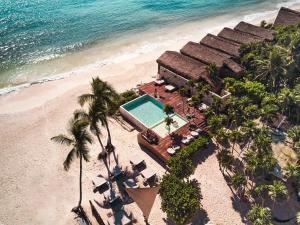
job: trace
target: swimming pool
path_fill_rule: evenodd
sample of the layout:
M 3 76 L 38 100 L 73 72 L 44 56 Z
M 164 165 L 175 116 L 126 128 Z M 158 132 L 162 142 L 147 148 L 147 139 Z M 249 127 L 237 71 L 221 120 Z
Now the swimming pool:
M 168 130 L 164 121 L 166 117 L 166 115 L 163 110 L 165 106 L 154 98 L 148 95 L 144 95 L 137 98 L 121 106 L 120 110 L 123 116 L 136 125 L 142 129 L 146 128 L 150 128 L 163 138 L 168 134 Z M 170 133 L 176 130 L 188 122 L 176 113 L 171 115 L 172 119 L 176 122 L 170 126 Z

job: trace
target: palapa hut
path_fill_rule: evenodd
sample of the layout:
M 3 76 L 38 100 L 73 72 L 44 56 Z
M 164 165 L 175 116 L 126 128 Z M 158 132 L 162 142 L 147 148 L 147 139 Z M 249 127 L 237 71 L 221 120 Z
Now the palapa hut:
M 240 44 L 246 44 L 255 43 L 263 40 L 263 38 L 246 33 L 235 30 L 225 27 L 218 35 L 218 36 Z
M 211 34 L 207 34 L 200 42 L 202 44 L 209 47 L 217 50 L 224 53 L 228 54 L 234 58 L 239 58 L 240 54 L 239 55 L 240 44 L 234 43 L 227 40 L 223 38 L 215 36 L 216 35 Z
M 275 27 L 282 26 L 295 25 L 300 23 L 300 12 L 283 7 L 279 10 L 279 12 L 275 20 L 274 25 Z
M 204 45 L 193 42 L 188 42 L 180 51 L 182 54 L 192 58 L 208 65 L 209 64 L 215 64 L 218 70 L 218 74 L 222 76 L 222 75 L 226 76 L 227 75 L 240 75 L 243 71 L 240 65 L 231 60 L 231 56 L 211 48 Z
M 265 28 L 253 25 L 242 21 L 233 29 L 235 30 L 250 34 L 264 39 L 265 40 L 272 41 L 274 38 L 273 31 L 269 29 L 265 29 Z
M 207 65 L 199 61 L 193 59 L 189 57 L 183 55 L 177 52 L 171 51 L 167 51 L 161 55 L 157 60 L 158 66 L 158 70 L 159 78 L 165 79 L 166 81 L 179 87 L 185 87 L 189 88 L 188 84 L 188 80 L 200 81 L 201 80 L 207 82 L 211 86 L 213 91 L 218 93 L 221 89 L 222 81 L 217 79 L 213 79 L 208 73 L 206 69 Z

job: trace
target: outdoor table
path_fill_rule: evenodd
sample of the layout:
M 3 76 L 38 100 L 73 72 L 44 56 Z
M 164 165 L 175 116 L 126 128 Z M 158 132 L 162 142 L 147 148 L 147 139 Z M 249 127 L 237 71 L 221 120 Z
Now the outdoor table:
M 98 188 L 99 187 L 104 186 L 102 185 L 108 184 L 107 180 L 103 179 L 105 178 L 99 177 L 95 177 L 93 180 L 94 185 Z
M 176 151 L 172 148 L 168 148 L 167 151 L 170 155 L 174 155 Z
M 172 85 L 166 85 L 165 88 L 166 90 L 171 92 L 175 90 L 175 87 Z
M 156 173 L 151 170 L 152 169 L 146 168 L 145 170 L 141 171 L 141 174 L 147 181 L 153 177 L 156 176 Z
M 166 82 L 162 79 L 158 79 L 160 80 L 155 80 L 155 84 L 160 85 L 164 84 Z
M 144 159 L 141 158 L 137 155 L 133 156 L 130 160 L 130 163 L 134 165 L 135 166 L 136 166 L 144 162 Z
M 132 222 L 126 215 L 122 214 L 123 215 L 118 216 L 120 215 L 115 215 L 108 218 L 108 221 L 107 221 L 109 225 L 128 225 Z M 117 219 L 115 218 L 116 216 L 117 218 Z

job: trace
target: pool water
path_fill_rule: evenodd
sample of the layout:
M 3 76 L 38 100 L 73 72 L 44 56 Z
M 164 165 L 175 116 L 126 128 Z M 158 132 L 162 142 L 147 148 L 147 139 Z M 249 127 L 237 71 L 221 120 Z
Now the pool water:
M 165 122 L 164 120 L 159 123 L 153 127 L 151 129 L 156 133 L 163 138 L 164 137 L 175 131 L 186 124 L 187 122 L 187 121 L 183 119 L 183 118 L 176 114 L 174 114 L 170 117 L 173 119 L 173 123 L 170 126 L 170 128 L 167 127 Z
M 140 121 L 148 128 L 149 128 L 161 121 L 161 120 L 165 118 L 165 114 L 163 110 L 164 106 L 164 105 L 155 99 L 148 95 L 144 95 L 144 96 L 138 98 L 122 106 L 125 109 L 136 118 Z
M 165 106 L 154 98 L 148 95 L 144 95 L 131 101 L 121 106 L 124 109 L 147 128 L 151 129 L 155 132 L 162 137 L 165 137 L 169 132 L 165 122 L 166 115 L 163 110 Z M 177 114 L 172 114 L 171 117 L 175 123 L 170 126 L 170 132 L 173 132 L 188 122 Z

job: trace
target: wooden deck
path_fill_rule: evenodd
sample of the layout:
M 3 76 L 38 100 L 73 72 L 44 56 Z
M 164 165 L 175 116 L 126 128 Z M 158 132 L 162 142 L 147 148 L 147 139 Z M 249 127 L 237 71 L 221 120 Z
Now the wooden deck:
M 193 115 L 194 118 L 188 123 L 178 129 L 172 133 L 173 140 L 170 135 L 163 138 L 159 137 L 158 144 L 151 144 L 146 141 L 142 136 L 143 132 L 138 135 L 138 140 L 139 144 L 150 150 L 154 154 L 158 157 L 165 162 L 171 157 L 167 151 L 167 150 L 172 144 L 179 145 L 182 147 L 184 146 L 181 142 L 182 138 L 190 133 L 190 126 L 191 124 L 195 125 L 200 128 L 206 132 L 207 130 L 205 122 L 205 118 L 203 114 L 197 109 L 189 105 L 186 97 L 182 97 L 177 90 L 171 93 L 165 91 L 165 85 L 156 86 L 154 82 L 151 82 L 143 85 L 139 88 L 140 94 L 147 94 L 153 97 L 156 92 L 157 98 L 155 98 L 164 104 L 168 104 L 173 106 L 175 112 L 184 118 L 187 118 L 187 115 Z

